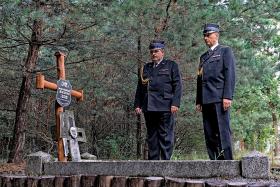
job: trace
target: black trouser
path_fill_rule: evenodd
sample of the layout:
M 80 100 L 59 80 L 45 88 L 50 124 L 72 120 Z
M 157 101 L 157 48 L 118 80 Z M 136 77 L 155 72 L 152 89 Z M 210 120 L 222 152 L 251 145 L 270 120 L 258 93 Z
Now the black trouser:
M 151 160 L 170 160 L 172 154 L 174 141 L 174 118 L 172 113 L 170 112 L 145 112 L 144 114 L 146 123 L 147 133 L 148 153 L 148 159 Z
M 232 152 L 231 137 L 230 122 L 229 115 L 229 111 L 224 111 L 223 108 L 222 103 L 213 103 L 211 104 L 206 104 L 202 106 L 203 122 L 206 145 L 209 157 L 212 160 L 232 160 L 233 158 Z

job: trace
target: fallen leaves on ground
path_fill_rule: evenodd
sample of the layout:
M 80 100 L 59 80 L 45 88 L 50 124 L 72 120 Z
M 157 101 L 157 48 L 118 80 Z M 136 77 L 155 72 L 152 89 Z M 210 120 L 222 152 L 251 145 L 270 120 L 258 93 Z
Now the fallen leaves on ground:
M 0 173 L 24 173 L 25 168 L 26 164 L 24 162 L 22 163 L 17 164 L 15 163 L 0 163 Z

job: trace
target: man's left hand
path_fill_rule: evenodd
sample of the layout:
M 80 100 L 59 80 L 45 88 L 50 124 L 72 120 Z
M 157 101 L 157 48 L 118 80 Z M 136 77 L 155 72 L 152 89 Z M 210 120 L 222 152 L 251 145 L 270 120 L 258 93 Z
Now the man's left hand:
M 177 112 L 179 109 L 177 106 L 171 106 L 171 113 L 173 113 L 173 114 Z
M 223 99 L 223 107 L 225 111 L 229 109 L 231 107 L 232 101 L 232 100 L 227 99 Z

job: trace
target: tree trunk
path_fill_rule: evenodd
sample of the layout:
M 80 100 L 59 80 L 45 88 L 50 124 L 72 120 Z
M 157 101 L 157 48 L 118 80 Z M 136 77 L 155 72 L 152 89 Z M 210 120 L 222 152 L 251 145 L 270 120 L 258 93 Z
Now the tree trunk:
M 278 124 L 277 117 L 275 113 L 276 112 L 272 112 L 272 117 L 273 123 L 272 121 L 275 135 L 275 145 L 274 152 L 274 156 L 279 156 L 279 141 L 278 143 L 279 139 Z
M 137 142 L 137 159 L 140 159 L 143 151 L 142 150 L 143 145 L 142 144 L 142 127 L 141 116 L 139 115 L 137 115 L 137 132 L 136 136 Z M 141 63 L 140 58 L 141 60 L 141 36 L 139 36 L 138 39 L 138 79 L 140 79 L 140 75 Z
M 31 94 L 32 72 L 34 70 L 38 57 L 39 50 L 40 46 L 40 41 L 42 34 L 42 20 L 35 20 L 33 23 L 32 33 L 31 40 L 29 44 L 29 48 L 28 55 L 23 68 L 23 76 L 20 90 L 17 104 L 16 113 L 15 124 L 14 129 L 13 140 L 8 162 L 18 163 L 22 161 L 23 157 L 25 140 L 25 133 L 27 125 L 27 121 L 28 105 Z
M 140 159 L 142 154 L 142 129 L 141 116 L 139 115 L 137 115 L 137 132 L 136 136 L 137 142 L 137 159 Z

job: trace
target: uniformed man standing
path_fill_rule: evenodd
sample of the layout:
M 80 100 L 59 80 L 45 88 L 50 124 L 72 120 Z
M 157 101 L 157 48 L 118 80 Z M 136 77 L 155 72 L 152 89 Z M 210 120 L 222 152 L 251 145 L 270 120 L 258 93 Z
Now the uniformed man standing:
M 230 122 L 229 110 L 232 102 L 235 84 L 235 57 L 230 47 L 219 45 L 218 41 L 220 32 L 219 25 L 215 24 L 205 24 L 203 32 L 204 40 L 209 49 L 208 51 L 203 54 L 200 58 L 197 81 L 197 86 L 196 109 L 202 112 L 205 137 L 208 154 L 211 160 L 233 160 L 231 137 Z
M 170 160 L 172 154 L 174 141 L 174 127 L 175 123 L 174 118 L 174 114 L 179 110 L 181 95 L 181 78 L 178 66 L 178 64 L 173 61 L 164 59 L 164 49 L 165 45 L 163 41 L 152 41 L 149 46 L 150 53 L 152 62 L 146 64 L 140 73 L 140 78 L 137 87 L 134 104 L 136 113 L 139 114 L 143 111 L 145 119 L 147 131 L 148 155 L 148 160 Z

